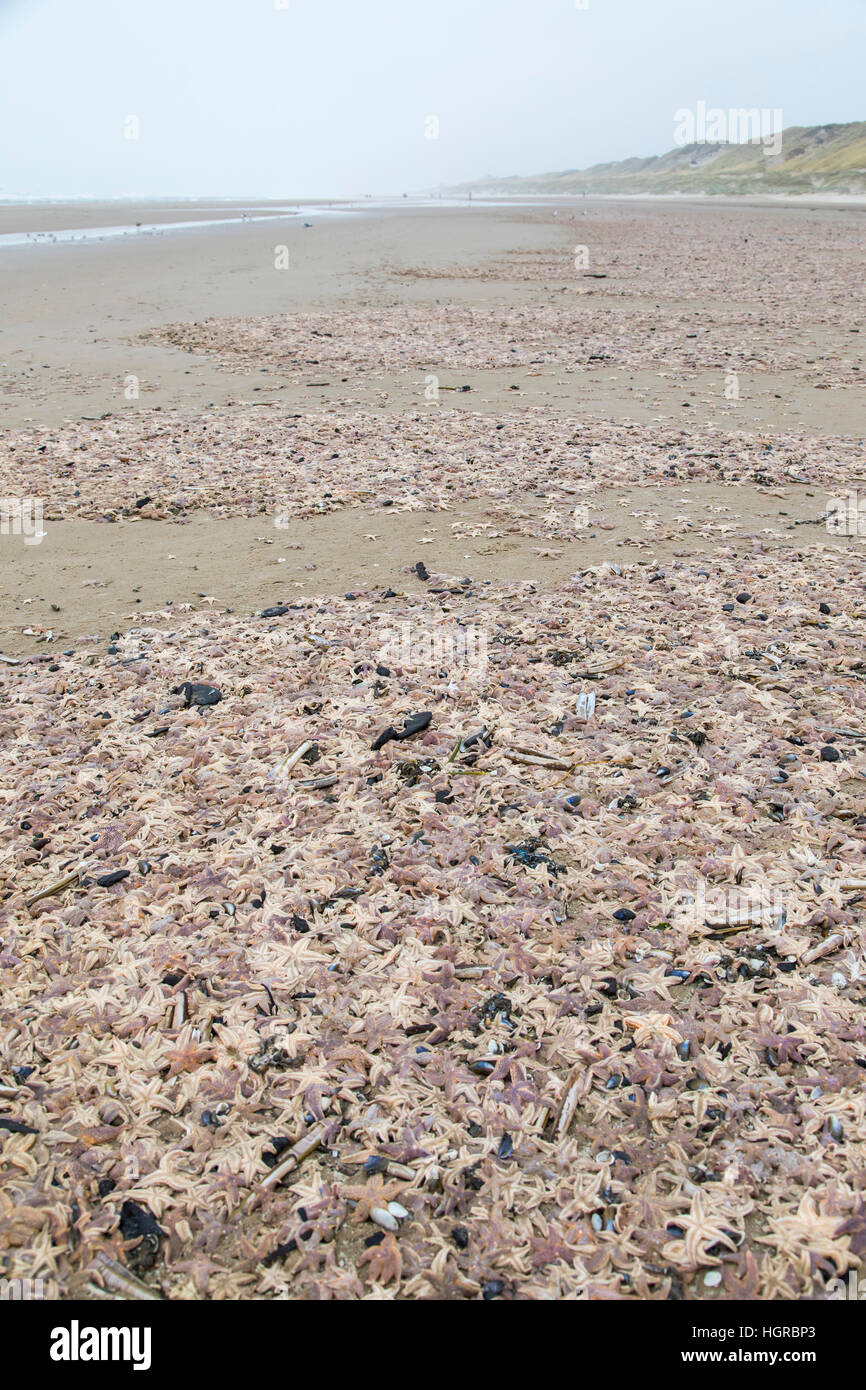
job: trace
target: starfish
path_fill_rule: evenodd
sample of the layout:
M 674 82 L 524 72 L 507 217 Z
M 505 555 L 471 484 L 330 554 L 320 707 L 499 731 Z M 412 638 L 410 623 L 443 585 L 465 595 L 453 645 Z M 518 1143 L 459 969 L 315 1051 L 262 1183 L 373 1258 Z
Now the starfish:
M 682 1036 L 673 1026 L 674 1019 L 669 1015 L 657 1012 L 649 1012 L 641 1014 L 624 1015 L 624 1024 L 635 1032 L 635 1043 L 639 1048 L 643 1043 L 659 1040 L 675 1044 L 683 1042 Z
M 218 1273 L 227 1274 L 229 1271 L 209 1258 L 206 1254 L 201 1253 L 173 1266 L 173 1270 L 178 1270 L 189 1274 L 200 1297 L 204 1298 L 207 1294 L 211 1276 Z
M 405 1190 L 405 1185 L 395 1180 L 385 1183 L 380 1175 L 374 1175 L 366 1184 L 362 1185 L 342 1187 L 341 1196 L 356 1203 L 352 1219 L 357 1222 L 369 1218 L 371 1210 L 375 1208 L 387 1208 L 389 1201 L 394 1200 Z
M 838 1270 L 843 1271 L 851 1262 L 847 1234 L 840 1234 L 838 1216 L 822 1214 L 812 1193 L 808 1190 L 801 1198 L 796 1212 L 767 1218 L 772 1232 L 770 1236 L 756 1238 L 760 1243 L 773 1245 L 782 1253 L 795 1258 L 796 1266 L 803 1274 L 809 1274 L 809 1255 L 820 1255 L 832 1260 Z
M 710 1248 L 720 1243 L 733 1252 L 738 1248 L 726 1230 L 710 1217 L 706 1209 L 706 1198 L 698 1189 L 693 1197 L 691 1212 L 677 1218 L 677 1224 L 684 1230 L 684 1238 L 669 1241 L 663 1248 L 663 1254 L 674 1263 L 692 1269 L 708 1262 L 715 1264 L 719 1262 L 717 1258 L 708 1254 Z
M 399 1284 L 402 1271 L 402 1258 L 394 1235 L 389 1232 L 378 1245 L 372 1246 L 359 1258 L 358 1265 L 369 1264 L 372 1281 L 383 1284 L 393 1281 Z
M 191 1029 L 187 1029 L 178 1037 L 176 1048 L 169 1052 L 164 1066 L 167 1067 L 166 1080 L 184 1072 L 193 1072 L 205 1063 L 214 1060 L 214 1051 L 213 1047 L 200 1045 L 193 1037 Z

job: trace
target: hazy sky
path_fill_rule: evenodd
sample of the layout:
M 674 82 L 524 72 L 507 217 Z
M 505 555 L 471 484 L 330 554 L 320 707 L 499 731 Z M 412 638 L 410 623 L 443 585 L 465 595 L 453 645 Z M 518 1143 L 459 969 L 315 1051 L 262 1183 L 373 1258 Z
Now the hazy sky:
M 610 159 L 664 152 L 674 144 L 674 111 L 704 100 L 712 106 L 781 108 L 785 126 L 865 118 L 866 0 L 589 0 L 585 10 L 570 0 L 0 0 L 0 195 L 223 195 L 307 197 L 417 191 L 481 176 L 575 168 Z M 438 117 L 438 139 L 424 138 L 428 116 Z

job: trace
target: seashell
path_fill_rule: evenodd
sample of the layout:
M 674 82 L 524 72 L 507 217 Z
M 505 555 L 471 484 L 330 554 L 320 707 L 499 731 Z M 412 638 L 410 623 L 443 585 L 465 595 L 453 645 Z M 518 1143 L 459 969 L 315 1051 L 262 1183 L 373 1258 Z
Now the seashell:
M 578 698 L 575 710 L 575 717 L 586 723 L 594 713 L 596 705 L 596 693 L 592 691 L 581 693 Z
M 393 1233 L 399 1231 L 399 1224 L 397 1218 L 386 1208 L 377 1207 L 370 1210 L 370 1216 L 371 1221 L 388 1231 Z

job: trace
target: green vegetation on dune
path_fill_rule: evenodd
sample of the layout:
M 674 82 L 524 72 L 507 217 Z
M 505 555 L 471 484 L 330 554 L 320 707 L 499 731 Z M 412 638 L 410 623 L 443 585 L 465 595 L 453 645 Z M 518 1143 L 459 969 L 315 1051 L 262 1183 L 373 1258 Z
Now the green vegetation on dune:
M 674 148 L 663 155 L 599 164 L 587 169 L 523 177 L 485 178 L 454 191 L 509 194 L 656 193 L 756 194 L 761 193 L 866 193 L 866 121 L 811 127 L 791 127 L 783 131 L 774 150 L 759 143 L 694 143 Z

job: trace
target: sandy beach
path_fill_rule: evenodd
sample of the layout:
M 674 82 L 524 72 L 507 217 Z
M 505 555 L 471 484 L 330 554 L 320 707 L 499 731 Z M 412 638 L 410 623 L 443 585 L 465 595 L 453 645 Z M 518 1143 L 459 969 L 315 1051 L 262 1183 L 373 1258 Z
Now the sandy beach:
M 263 420 L 327 410 L 381 413 L 462 411 L 473 417 L 517 418 L 536 410 L 579 421 L 663 427 L 669 423 L 768 436 L 780 431 L 847 439 L 862 437 L 864 353 L 855 300 L 845 297 L 862 236 L 862 210 L 816 204 L 719 204 L 591 199 L 538 206 L 382 209 L 328 217 L 302 211 L 268 221 L 284 204 L 191 203 L 6 206 L 0 209 L 0 232 L 43 231 L 236 217 L 234 224 L 67 245 L 44 244 L 0 250 L 7 285 L 0 337 L 0 409 L 5 430 L 3 484 L 16 495 L 16 429 L 29 441 L 42 427 L 55 430 L 48 438 L 99 439 L 105 428 L 149 432 L 151 419 L 260 411 Z M 49 524 L 40 547 L 0 549 L 0 649 L 14 655 L 33 648 L 23 620 L 65 599 L 58 629 L 66 637 L 112 625 L 136 594 L 146 604 L 194 602 L 203 591 L 230 607 L 253 606 L 288 579 L 310 591 L 298 559 L 281 548 L 270 517 L 258 542 L 229 515 L 214 519 L 207 563 L 181 534 L 156 552 L 172 557 L 157 584 L 146 547 L 125 544 L 105 528 L 105 519 L 135 521 L 150 481 L 81 517 L 72 497 L 59 510 L 49 487 L 44 500 Z M 332 317 L 353 319 L 371 335 L 401 332 L 441 314 L 478 314 L 481 351 L 449 358 L 450 326 L 415 359 L 334 361 L 308 352 L 291 364 L 283 347 L 237 360 L 194 338 L 175 347 L 170 326 L 288 314 L 319 315 L 321 332 Z M 316 549 L 316 584 L 339 593 L 366 573 L 368 550 L 347 510 Z M 541 330 L 563 347 L 556 361 L 532 361 L 533 349 L 508 368 L 485 345 L 502 340 L 504 315 L 517 312 L 524 334 L 537 312 L 558 315 Z M 763 345 L 802 257 L 833 254 L 777 339 L 792 350 L 769 362 Z M 392 524 L 381 541 L 379 564 L 391 574 L 414 559 L 414 533 Z M 697 291 L 685 288 L 696 267 L 682 251 L 673 277 L 655 265 L 671 235 L 702 245 Z M 583 557 L 591 564 L 604 546 L 574 532 L 560 566 L 541 566 L 539 578 L 559 579 Z M 730 505 L 735 528 L 747 531 L 758 519 L 754 498 L 741 490 Z M 669 519 L 682 488 L 670 486 L 653 499 L 660 516 Z M 838 281 L 847 322 L 832 321 L 824 298 Z M 657 362 L 646 350 L 668 318 L 672 328 Z M 689 352 L 692 318 L 710 349 L 703 359 Z M 487 558 L 491 578 L 511 574 L 503 549 Z M 590 271 L 574 268 L 578 241 L 593 250 Z M 737 367 L 739 399 L 725 399 L 726 371 Z M 592 332 L 601 335 L 603 364 L 584 345 Z M 428 377 L 441 374 L 437 401 L 426 399 Z M 286 247 L 288 268 L 274 269 L 278 247 Z M 746 250 L 750 239 L 762 247 L 760 264 Z M 739 280 L 747 293 L 722 294 Z M 850 487 L 865 470 L 853 462 Z M 601 523 L 611 525 L 600 493 Z M 437 521 L 418 517 L 421 530 Z
M 7 756 L 0 877 L 0 1120 L 9 1176 L 0 1199 L 10 1268 L 62 1299 L 799 1300 L 818 1298 L 861 1261 L 866 1130 L 863 1021 L 864 545 L 855 510 L 834 523 L 834 499 L 866 494 L 861 209 L 839 205 L 590 199 L 532 206 L 410 206 L 273 216 L 267 204 L 3 206 L 0 231 L 46 233 L 37 244 L 0 248 L 0 499 L 0 685 Z M 65 229 L 234 218 L 225 224 L 67 243 L 47 239 Z M 15 498 L 39 501 L 38 526 L 15 525 Z

